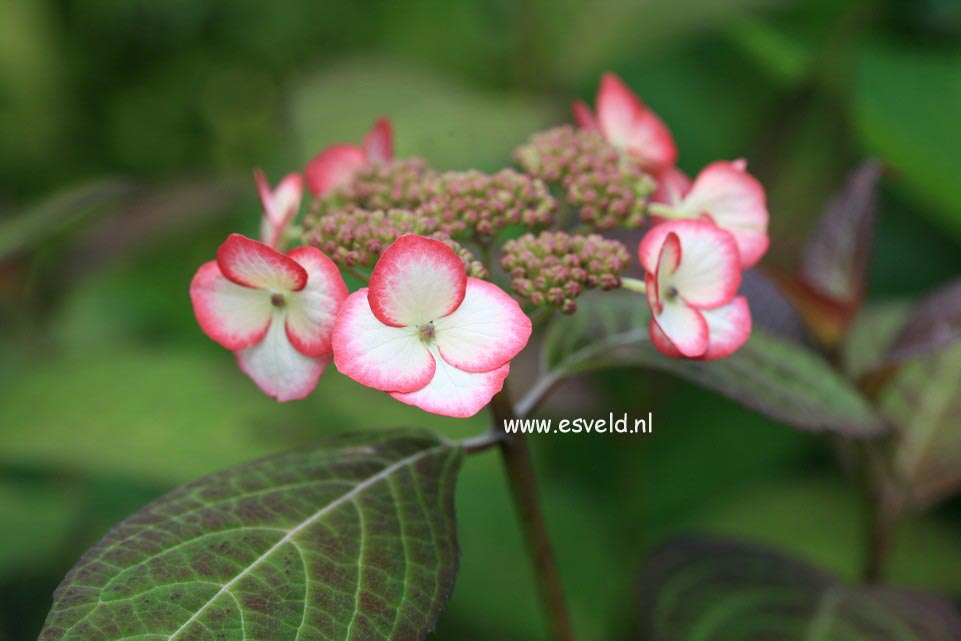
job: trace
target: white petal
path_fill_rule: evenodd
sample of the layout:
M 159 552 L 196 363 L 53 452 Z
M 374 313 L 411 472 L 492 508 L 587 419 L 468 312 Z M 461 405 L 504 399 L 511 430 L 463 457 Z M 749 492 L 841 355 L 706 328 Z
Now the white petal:
M 368 290 L 364 288 L 350 295 L 339 310 L 334 328 L 332 340 L 335 364 L 340 372 L 366 386 L 385 391 L 412 392 L 425 386 L 434 374 L 435 360 L 421 340 L 416 327 L 394 327 L 383 323 L 373 315 L 368 300 Z
M 216 262 L 212 261 L 202 265 L 191 282 L 190 293 L 194 311 L 199 324 L 205 333 L 227 349 L 234 350 L 248 347 L 260 341 L 266 333 L 271 316 L 270 292 L 236 284 L 223 276 Z
M 494 284 L 474 278 L 469 278 L 464 299 L 460 306 L 451 314 L 434 322 L 436 340 L 440 354 L 449 363 L 460 369 L 471 372 L 482 372 L 494 369 L 508 362 L 522 350 L 527 343 L 532 331 L 531 321 L 515 300 Z
M 274 313 L 267 335 L 257 345 L 235 352 L 239 366 L 258 386 L 264 393 L 282 402 L 304 398 L 315 388 L 318 380 L 330 358 L 329 356 L 317 357 L 306 356 L 297 351 L 290 342 L 285 331 L 284 313 Z
M 411 393 L 391 393 L 393 397 L 406 404 L 413 405 L 431 413 L 458 418 L 464 418 L 472 416 L 486 406 L 494 395 L 500 391 L 509 372 L 509 362 L 489 372 L 477 373 L 466 372 L 451 365 L 442 358 L 434 345 L 431 349 L 437 364 L 436 370 L 432 379 L 424 388 Z

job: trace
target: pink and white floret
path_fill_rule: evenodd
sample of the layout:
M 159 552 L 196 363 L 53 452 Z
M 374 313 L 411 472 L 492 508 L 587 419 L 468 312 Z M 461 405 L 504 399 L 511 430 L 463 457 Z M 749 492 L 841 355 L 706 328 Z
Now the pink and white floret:
M 734 237 L 707 219 L 668 221 L 656 226 L 644 237 L 639 246 L 639 259 L 645 271 L 646 292 L 652 315 L 648 329 L 654 346 L 667 356 L 706 360 L 714 360 L 731 355 L 745 343 L 751 334 L 751 317 L 746 298 L 737 295 L 741 279 L 739 251 Z
M 194 311 L 201 328 L 210 338 L 234 353 L 240 367 L 264 393 L 280 401 L 303 399 L 314 389 L 323 370 L 332 358 L 331 337 L 337 310 L 348 295 L 348 290 L 335 264 L 315 247 L 299 247 L 284 255 L 263 243 L 232 233 L 217 251 L 217 259 L 201 265 L 191 283 L 190 293 Z
M 436 414 L 467 418 L 481 410 L 502 387 L 512 359 L 526 346 L 532 330 L 531 322 L 514 299 L 492 283 L 467 276 L 462 260 L 443 242 L 415 235 L 403 235 L 385 250 L 372 272 L 369 286 L 350 295 L 341 308 L 333 332 L 334 362 L 340 372 L 365 385 L 389 393 L 398 400 Z

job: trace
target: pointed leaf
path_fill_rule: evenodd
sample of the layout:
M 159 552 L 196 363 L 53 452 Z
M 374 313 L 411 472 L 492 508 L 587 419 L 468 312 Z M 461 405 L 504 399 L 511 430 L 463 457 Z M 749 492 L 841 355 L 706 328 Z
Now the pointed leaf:
M 874 641 L 950 641 L 961 636 L 961 618 L 949 603 L 925 594 L 890 588 L 849 586 L 811 566 L 762 547 L 715 538 L 682 538 L 667 544 L 654 552 L 642 573 L 640 610 L 647 640 L 656 641 L 753 641 L 764 639 L 783 641 L 848 641 L 852 639 L 870 639 Z
M 922 355 L 947 347 L 961 340 L 961 278 L 940 288 L 922 300 L 914 310 L 891 349 L 888 359 L 897 362 Z
M 857 380 L 883 367 L 888 359 L 887 354 L 911 312 L 911 305 L 902 301 L 886 301 L 867 305 L 859 311 L 844 338 L 840 352 L 843 369 L 850 379 Z
M 166 641 L 219 640 L 369 639 L 420 640 L 431 630 L 452 589 L 458 561 L 453 506 L 454 481 L 463 450 L 424 432 L 390 432 L 382 434 L 336 439 L 322 447 L 270 457 L 204 478 L 167 495 L 118 525 L 72 569 L 55 594 L 53 607 L 40 637 L 41 641 L 162 639 Z
M 759 328 L 753 330 L 751 338 L 734 356 L 711 362 L 667 358 L 650 345 L 646 303 L 638 296 L 607 293 L 584 303 L 573 317 L 559 319 L 551 326 L 545 339 L 543 365 L 557 379 L 576 373 L 631 366 L 649 367 L 669 372 L 699 384 L 774 419 L 802 429 L 835 432 L 853 436 L 869 436 L 885 432 L 886 425 L 852 384 L 835 370 L 817 352 Z
M 856 309 L 863 297 L 868 263 L 872 246 L 877 202 L 877 186 L 882 170 L 880 163 L 868 162 L 858 167 L 849 177 L 845 188 L 828 203 L 817 226 L 809 237 L 803 257 L 800 276 L 803 283 L 815 292 L 851 310 Z
M 911 498 L 920 505 L 933 503 L 961 489 L 961 431 L 959 424 L 961 411 L 961 341 L 947 349 L 903 364 L 880 393 L 879 406 L 900 434 L 895 457 L 896 468 L 909 487 Z

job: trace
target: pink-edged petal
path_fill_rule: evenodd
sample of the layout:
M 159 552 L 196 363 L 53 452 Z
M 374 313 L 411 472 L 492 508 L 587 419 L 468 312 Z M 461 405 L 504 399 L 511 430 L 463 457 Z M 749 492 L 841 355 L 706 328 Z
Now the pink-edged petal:
M 678 154 L 675 142 L 669 128 L 653 111 L 645 107 L 636 120 L 627 145 L 628 151 L 641 161 L 642 166 L 649 170 L 655 171 L 661 168 L 673 166 L 677 162 Z
M 286 302 L 287 311 L 286 330 L 290 341 L 298 351 L 309 356 L 322 356 L 331 352 L 331 337 L 338 309 L 349 293 L 336 264 L 315 247 L 300 247 L 287 254 L 308 272 L 308 283 L 302 290 L 288 295 Z
M 367 164 L 366 155 L 361 147 L 350 144 L 336 144 L 327 148 L 310 161 L 305 169 L 305 176 L 309 189 L 314 196 L 321 197 L 335 189 L 349 184 L 358 171 Z
M 531 321 L 515 300 L 494 284 L 474 278 L 468 278 L 465 295 L 462 303 L 455 311 L 434 322 L 437 347 L 444 360 L 458 369 L 470 372 L 487 372 L 508 362 L 526 346 L 532 331 Z
M 385 117 L 381 117 L 375 123 L 371 129 L 365 136 L 362 145 L 367 161 L 372 163 L 377 162 L 384 162 L 390 160 L 393 156 L 393 133 L 390 121 Z
M 418 326 L 438 319 L 454 311 L 461 303 L 464 298 L 467 282 L 466 270 L 460 258 L 444 242 L 415 235 L 406 235 L 400 237 L 383 252 L 372 273 L 369 284 L 371 309 L 376 317 L 383 323 L 394 326 Z
M 709 343 L 709 332 L 707 323 L 700 311 L 677 300 L 673 301 L 662 298 L 661 312 L 652 316 L 660 329 L 681 354 L 689 358 L 695 358 L 703 355 L 707 350 Z
M 674 165 L 677 160 L 677 149 L 669 129 L 654 112 L 647 108 L 641 100 L 614 74 L 607 73 L 602 76 L 597 98 L 597 119 L 600 130 L 611 144 L 627 151 L 640 160 L 643 166 L 649 170 Z
M 641 265 L 647 273 L 653 274 L 657 272 L 657 266 L 663 244 L 666 238 L 673 230 L 672 221 L 660 222 L 649 229 L 639 244 L 638 251 L 639 260 Z
M 682 261 L 682 249 L 679 236 L 672 231 L 666 236 L 661 248 L 656 272 L 654 276 L 655 290 L 658 294 L 657 299 L 659 309 L 663 304 L 662 297 L 665 293 L 669 296 L 674 287 L 673 280 L 674 275 Z M 673 290 L 673 296 L 677 296 L 678 292 Z
M 426 386 L 435 374 L 435 358 L 421 340 L 416 327 L 395 327 L 384 324 L 375 317 L 368 302 L 369 292 L 366 287 L 350 295 L 341 306 L 335 323 L 332 340 L 335 365 L 340 372 L 362 384 L 379 390 L 393 392 L 413 392 Z
M 299 208 L 302 199 L 303 181 L 299 173 L 291 173 L 284 177 L 273 191 L 271 189 L 262 170 L 256 169 L 254 173 L 262 206 L 266 217 L 275 225 L 280 226 L 289 224 L 296 214 Z
M 649 324 L 649 333 L 653 346 L 663 354 L 671 358 L 683 358 L 684 356 L 663 332 L 658 325 L 656 321 L 652 318 Z
M 248 287 L 279 291 L 298 291 L 307 284 L 307 272 L 294 260 L 262 243 L 238 234 L 231 234 L 217 250 L 217 263 L 224 276 L 236 283 Z
M 281 402 L 304 399 L 315 387 L 325 367 L 331 361 L 329 356 L 314 357 L 306 356 L 295 349 L 288 339 L 281 314 L 276 314 L 263 340 L 257 344 L 235 353 L 238 364 L 243 372 L 248 375 L 265 394 Z
M 735 237 L 741 254 L 741 264 L 744 269 L 757 263 L 769 247 L 767 232 L 769 219 L 764 188 L 759 181 L 746 171 L 746 163 L 742 160 L 733 162 L 717 161 L 707 166 L 696 178 L 688 194 L 677 208 L 680 213 L 689 217 L 696 217 L 706 213 L 719 227 L 728 231 Z
M 652 315 L 660 313 L 661 309 L 661 305 L 656 277 L 652 274 L 645 274 L 645 283 L 646 295 Z
M 741 281 L 740 261 L 737 246 L 732 235 L 706 219 L 670 221 L 656 225 L 642 241 L 638 252 L 646 270 L 654 247 L 663 246 L 671 235 L 676 235 L 679 240 L 682 257 L 679 263 L 668 272 L 657 269 L 659 284 L 663 296 L 666 287 L 673 286 L 687 303 L 700 307 L 709 308 L 717 307 L 730 301 L 736 293 Z
M 432 348 L 437 364 L 436 372 L 428 384 L 421 389 L 410 393 L 391 393 L 393 397 L 406 404 L 413 405 L 431 413 L 458 418 L 466 418 L 474 415 L 488 404 L 494 395 L 500 391 L 509 372 L 509 362 L 489 372 L 475 373 L 463 371 L 447 363 L 436 350 L 436 346 Z
M 739 295 L 728 304 L 712 310 L 704 310 L 702 313 L 708 326 L 709 336 L 709 345 L 707 350 L 701 358 L 705 360 L 715 360 L 727 357 L 733 354 L 749 339 L 752 329 L 752 321 L 747 299 Z
M 582 101 L 577 100 L 572 103 L 572 112 L 575 123 L 580 129 L 591 131 L 598 131 L 599 127 L 595 117 L 590 107 Z
M 227 349 L 234 350 L 245 348 L 260 342 L 267 332 L 271 317 L 271 305 L 268 292 L 239 285 L 225 278 L 216 262 L 211 260 L 199 268 L 190 285 L 190 295 L 195 315 L 202 330 L 211 338 Z
M 297 173 L 290 173 L 282 179 L 275 190 L 271 190 L 264 173 L 258 168 L 254 173 L 264 214 L 261 225 L 261 238 L 266 245 L 276 248 L 287 228 L 296 216 L 302 199 L 303 183 L 302 177 Z
M 686 174 L 675 166 L 669 166 L 656 171 L 653 176 L 657 183 L 657 188 L 651 198 L 652 202 L 673 207 L 678 205 L 690 189 L 692 181 Z
M 630 139 L 635 122 L 639 115 L 645 108 L 642 102 L 623 82 L 619 77 L 611 73 L 605 73 L 601 79 L 596 100 L 597 120 L 600 130 L 609 141 L 616 146 L 626 148 Z

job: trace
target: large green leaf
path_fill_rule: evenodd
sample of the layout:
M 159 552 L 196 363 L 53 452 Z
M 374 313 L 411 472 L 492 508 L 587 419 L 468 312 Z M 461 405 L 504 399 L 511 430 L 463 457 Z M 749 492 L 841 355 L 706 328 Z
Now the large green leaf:
M 675 374 L 711 389 L 769 417 L 799 428 L 820 431 L 832 431 L 849 435 L 868 436 L 884 432 L 885 424 L 850 382 L 833 369 L 820 355 L 803 346 L 758 328 L 754 329 L 751 339 L 732 357 L 712 362 L 704 362 L 666 358 L 650 345 L 645 304 L 639 297 L 607 294 L 581 306 L 582 312 L 569 319 L 558 319 L 550 329 L 545 341 L 544 366 L 549 378 L 559 379 L 575 373 L 619 367 L 638 366 L 655 368 Z
M 178 489 L 118 525 L 80 560 L 56 591 L 53 607 L 40 637 L 41 641 L 66 640 L 198 639 L 283 641 L 297 639 L 423 639 L 432 628 L 451 591 L 458 563 L 453 501 L 455 478 L 463 455 L 462 448 L 424 432 L 389 432 L 378 435 L 343 437 L 315 449 L 286 453 L 227 470 Z
M 895 457 L 896 469 L 907 484 L 912 499 L 922 505 L 937 501 L 961 488 L 961 430 L 958 423 L 961 412 L 961 343 L 956 344 L 931 355 L 904 363 L 893 378 L 881 391 L 879 398 L 880 408 L 894 425 L 900 436 Z
M 951 641 L 961 636 L 961 618 L 949 603 L 928 595 L 890 588 L 848 586 L 822 571 L 768 549 L 734 541 L 704 538 L 682 538 L 664 546 L 655 552 L 643 572 L 641 588 L 641 620 L 650 641 L 755 641 L 762 639 L 785 641 Z

